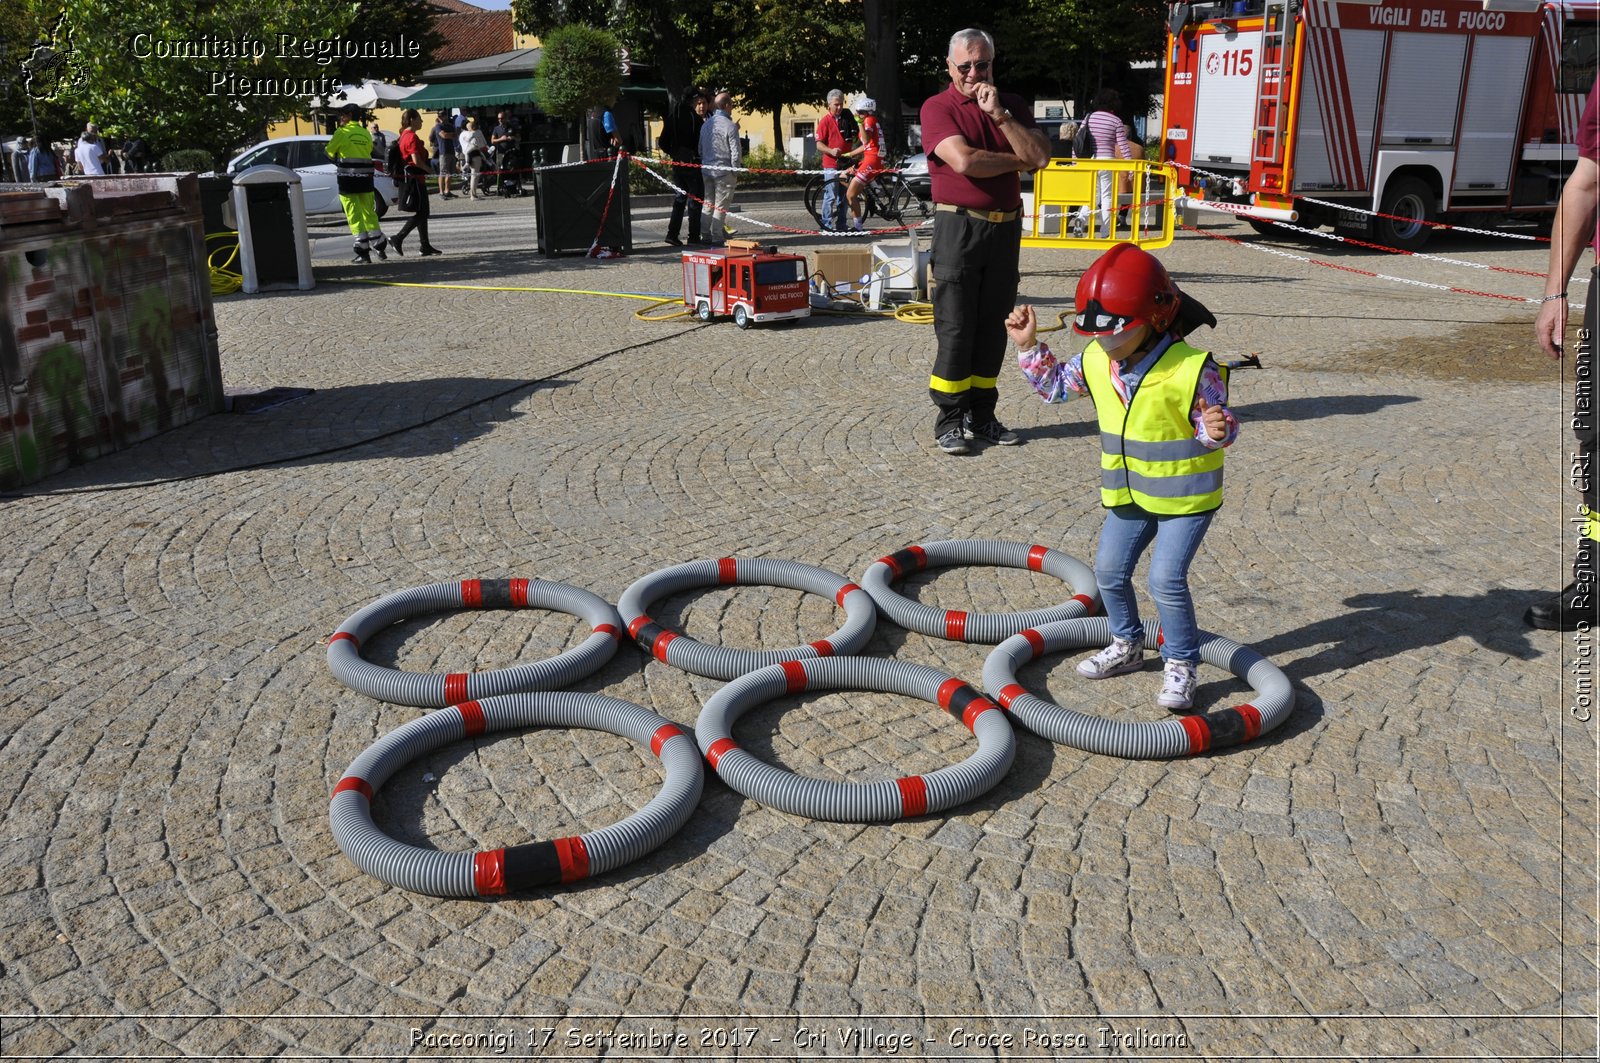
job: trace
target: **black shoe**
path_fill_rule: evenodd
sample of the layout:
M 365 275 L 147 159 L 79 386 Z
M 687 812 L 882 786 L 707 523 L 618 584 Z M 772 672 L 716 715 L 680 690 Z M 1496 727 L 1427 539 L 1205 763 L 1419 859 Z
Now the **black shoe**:
M 664 242 L 672 246 L 679 247 L 683 247 L 683 241 L 676 235 L 670 234 L 664 237 Z
M 968 440 L 979 440 L 1002 446 L 1018 446 L 1022 441 L 1021 437 L 994 418 L 981 422 L 975 422 L 969 414 L 963 421 L 962 435 Z
M 960 428 L 953 428 L 938 436 L 937 445 L 940 450 L 947 454 L 959 456 L 970 453 L 970 448 Z
M 403 238 L 397 237 L 389 240 L 389 245 L 398 255 L 403 257 L 403 251 L 402 242 Z
M 430 256 L 440 255 L 444 254 L 441 250 L 431 246 L 424 246 L 421 250 L 421 255 L 425 257 Z
M 1537 629 L 1570 632 L 1578 629 L 1581 621 L 1593 626 L 1596 622 L 1596 608 L 1592 585 L 1582 584 L 1575 580 L 1557 595 L 1529 607 L 1524 614 L 1524 622 L 1529 626 Z
M 354 256 L 351 263 L 358 264 L 371 264 L 371 259 L 369 250 L 365 247 L 356 247 L 354 250 Z
M 376 253 L 379 259 L 386 261 L 387 259 L 386 249 L 387 245 L 387 240 L 384 243 L 376 245 L 372 248 Z

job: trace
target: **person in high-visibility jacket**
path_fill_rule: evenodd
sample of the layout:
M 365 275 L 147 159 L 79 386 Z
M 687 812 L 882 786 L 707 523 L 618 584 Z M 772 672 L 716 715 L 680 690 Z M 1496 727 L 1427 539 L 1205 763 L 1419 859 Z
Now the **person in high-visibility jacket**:
M 341 204 L 354 239 L 354 262 L 371 263 L 370 252 L 375 249 L 381 259 L 386 259 L 387 240 L 381 230 L 375 204 L 373 138 L 363 124 L 360 106 L 349 104 L 340 110 L 344 123 L 332 136 L 324 150 L 336 167 L 336 180 Z
M 1156 257 L 1131 244 L 1118 244 L 1100 257 L 1081 277 L 1076 291 L 1074 331 L 1093 338 L 1083 352 L 1062 363 L 1036 338 L 1037 320 L 1032 306 L 1018 306 L 1005 321 L 1026 378 L 1047 401 L 1063 401 L 1071 393 L 1088 394 L 1096 409 L 1101 447 L 1101 503 L 1107 510 L 1095 561 L 1096 580 L 1113 636 L 1112 644 L 1077 664 L 1078 673 L 1097 680 L 1139 670 L 1144 664 L 1145 637 L 1131 583 L 1138 559 L 1153 544 L 1148 585 L 1161 621 L 1164 682 L 1156 703 L 1175 712 L 1192 709 L 1199 661 L 1199 634 L 1187 573 L 1223 496 L 1224 450 L 1238 437 L 1238 421 L 1227 405 L 1227 375 L 1208 353 L 1185 342 L 1179 322 L 1186 299 Z M 1189 301 L 1198 319 L 1215 321 L 1197 302 Z

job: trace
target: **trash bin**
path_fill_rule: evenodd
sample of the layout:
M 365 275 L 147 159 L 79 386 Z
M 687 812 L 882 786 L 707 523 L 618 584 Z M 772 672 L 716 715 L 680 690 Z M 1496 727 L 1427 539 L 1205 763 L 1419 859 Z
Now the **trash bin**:
M 570 253 L 586 253 L 598 241 L 599 245 L 626 251 L 631 249 L 631 224 L 628 195 L 628 166 L 624 163 L 617 172 L 617 188 L 612 192 L 613 171 L 618 169 L 612 159 L 588 165 L 538 171 L 536 187 L 537 198 L 536 211 L 539 250 L 548 256 Z
M 287 167 L 269 164 L 249 168 L 234 176 L 231 201 L 239 235 L 239 267 L 243 278 L 242 291 L 253 294 L 265 287 L 309 289 L 315 286 L 310 263 L 309 239 L 300 176 Z
M 207 239 L 216 233 L 236 230 L 231 211 L 228 206 L 232 192 L 233 178 L 225 173 L 198 176 L 202 216 Z

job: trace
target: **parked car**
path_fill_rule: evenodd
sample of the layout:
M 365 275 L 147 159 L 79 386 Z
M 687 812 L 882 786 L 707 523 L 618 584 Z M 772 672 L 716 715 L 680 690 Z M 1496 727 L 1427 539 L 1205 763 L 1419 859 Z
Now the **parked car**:
M 225 171 L 231 176 L 256 165 L 275 164 L 295 170 L 301 178 L 306 213 L 310 215 L 342 212 L 336 185 L 334 164 L 324 150 L 331 137 L 326 135 L 303 135 L 273 139 L 257 144 L 230 160 Z M 381 173 L 375 177 L 375 188 L 381 203 L 380 212 L 397 198 L 396 188 L 391 178 Z
M 900 163 L 899 168 L 902 176 L 908 186 L 920 199 L 926 201 L 931 199 L 931 179 L 928 172 L 927 157 L 925 153 L 919 153 L 908 157 Z

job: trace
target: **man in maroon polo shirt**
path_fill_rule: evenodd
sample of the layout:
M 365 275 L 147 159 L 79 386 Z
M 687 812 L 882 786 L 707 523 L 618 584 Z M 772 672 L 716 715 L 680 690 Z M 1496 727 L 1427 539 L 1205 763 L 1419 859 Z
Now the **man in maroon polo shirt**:
M 1538 629 L 1569 631 L 1592 630 L 1600 621 L 1596 582 L 1600 571 L 1600 465 L 1597 461 L 1596 381 L 1596 333 L 1600 328 L 1600 266 L 1592 266 L 1589 284 L 1582 296 L 1586 308 L 1576 353 L 1574 405 L 1571 424 L 1579 446 L 1571 461 L 1570 482 L 1580 490 L 1582 504 L 1572 580 L 1559 594 L 1529 607 L 1524 616 L 1525 623 Z M 1544 293 L 1535 322 L 1536 339 L 1545 353 L 1554 359 L 1563 356 L 1567 325 L 1568 283 L 1585 247 L 1600 253 L 1600 82 L 1598 78 L 1591 89 L 1577 130 L 1577 162 L 1564 187 L 1553 226 Z
M 1023 98 L 998 91 L 993 81 L 994 43 L 990 34 L 968 28 L 952 36 L 946 59 L 952 85 L 921 106 L 921 129 L 936 207 L 931 266 L 936 285 L 932 300 L 938 351 L 928 387 L 936 409 L 935 434 L 938 447 L 947 454 L 968 454 L 972 439 L 1007 446 L 1022 442 L 996 418 L 997 380 L 1007 341 L 1004 321 L 1017 298 L 1021 224 L 1020 172 L 1041 169 L 1051 157 L 1047 137 L 1035 127 Z

